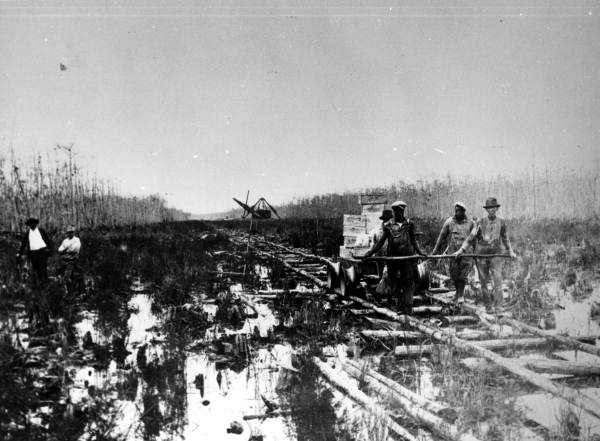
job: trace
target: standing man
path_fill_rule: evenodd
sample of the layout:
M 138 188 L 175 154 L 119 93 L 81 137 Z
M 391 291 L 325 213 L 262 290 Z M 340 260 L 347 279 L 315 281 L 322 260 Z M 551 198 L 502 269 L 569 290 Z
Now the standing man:
M 48 257 L 52 252 L 52 243 L 45 230 L 38 228 L 39 220 L 31 216 L 25 223 L 29 228 L 28 232 L 23 236 L 19 252 L 16 254 L 19 260 L 23 255 L 27 255 L 31 265 L 34 278 L 34 286 L 39 286 L 46 283 L 48 278 L 47 271 L 47 261 Z
M 455 202 L 455 215 L 448 218 L 444 223 L 432 253 L 434 255 L 441 253 L 447 241 L 447 249 L 446 253 L 452 254 L 458 251 L 471 232 L 475 227 L 475 222 L 466 217 L 466 207 L 464 203 L 460 202 Z M 455 303 L 464 303 L 464 290 L 468 279 L 468 275 L 471 269 L 471 258 L 456 258 L 451 261 L 449 267 L 450 276 L 456 289 Z
M 416 240 L 414 223 L 403 215 L 407 204 L 402 201 L 396 201 L 391 206 L 394 217 L 383 225 L 383 234 L 375 244 L 365 253 L 364 258 L 370 257 L 380 249 L 387 240 L 387 257 L 402 256 L 412 256 L 416 254 L 427 257 L 421 250 Z M 412 305 L 414 292 L 416 288 L 416 280 L 418 276 L 417 259 L 403 261 L 387 261 L 388 276 L 391 283 L 392 294 L 397 300 L 402 313 L 407 314 L 412 313 Z
M 376 227 L 372 229 L 369 233 L 369 245 L 372 246 L 377 243 L 382 236 L 384 232 L 384 226 L 386 222 L 393 218 L 393 213 L 391 209 L 384 209 L 381 216 L 378 218 L 383 221 Z M 382 278 L 383 274 L 384 267 L 384 263 L 380 262 L 376 262 L 379 277 Z M 383 247 L 375 254 L 378 256 L 385 256 L 386 252 Z
M 81 242 L 79 238 L 74 235 L 75 227 L 71 225 L 66 230 L 67 237 L 62 242 L 58 249 L 58 252 L 61 257 L 63 276 L 70 282 L 74 271 L 77 267 L 77 263 L 79 258 L 79 254 L 81 249 Z
M 496 198 L 489 197 L 483 207 L 487 211 L 488 216 L 480 219 L 459 250 L 454 253 L 455 257 L 459 257 L 471 246 L 476 245 L 475 249 L 477 254 L 503 254 L 502 244 L 512 259 L 516 257 L 511 245 L 507 233 L 506 222 L 501 218 L 497 217 L 496 212 L 500 206 L 497 202 Z M 502 299 L 502 257 L 481 258 L 478 268 L 487 312 L 493 312 L 494 308 L 498 306 Z M 490 293 L 487 286 L 489 281 L 493 281 L 493 286 Z

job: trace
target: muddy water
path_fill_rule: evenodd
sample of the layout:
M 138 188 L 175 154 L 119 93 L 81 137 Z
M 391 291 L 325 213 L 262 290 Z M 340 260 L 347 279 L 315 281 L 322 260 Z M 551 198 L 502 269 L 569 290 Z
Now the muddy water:
M 127 440 L 161 439 L 239 439 L 239 435 L 227 433 L 227 429 L 234 420 L 240 421 L 246 434 L 261 433 L 272 439 L 287 439 L 289 430 L 283 417 L 243 422 L 243 415 L 265 413 L 265 407 L 260 395 L 273 399 L 281 371 L 280 365 L 291 366 L 290 355 L 292 350 L 288 346 L 276 345 L 269 349 L 259 348 L 246 367 L 236 370 L 219 366 L 210 354 L 185 351 L 170 347 L 165 336 L 160 333 L 161 318 L 152 312 L 152 300 L 148 294 L 136 294 L 131 300 L 129 306 L 134 311 L 128 319 L 129 334 L 126 348 L 130 352 L 124 364 L 130 369 L 118 369 L 114 360 L 107 369 L 95 369 L 89 366 L 74 369 L 74 384 L 69 390 L 70 399 L 75 404 L 79 404 L 89 398 L 90 387 L 102 390 L 118 389 L 123 378 L 134 376 L 138 378 L 138 385 L 131 394 L 131 399 L 118 399 L 113 403 L 114 409 L 119 415 L 120 422 L 113 431 L 113 435 L 125 435 Z M 265 335 L 270 325 L 260 318 L 273 319 L 262 308 L 258 308 L 263 314 L 245 324 L 240 333 L 251 333 L 255 326 Z M 101 343 L 103 337 L 93 326 L 93 317 L 87 317 L 76 326 L 80 338 L 90 331 L 94 340 Z M 158 379 L 155 375 L 165 375 L 165 381 Z M 214 305 L 206 305 L 212 310 Z
M 74 363 L 66 366 L 73 383 L 68 386 L 66 401 L 78 409 L 88 408 L 99 395 L 104 402 L 101 418 L 112 421 L 108 433 L 116 439 L 132 440 L 249 440 L 253 435 L 255 440 L 338 439 L 338 424 L 351 407 L 339 394 L 326 394 L 315 373 L 298 387 L 299 364 L 292 362 L 293 348 L 288 344 L 271 343 L 274 329 L 279 323 L 269 305 L 253 298 L 242 284 L 232 283 L 228 290 L 248 302 L 246 310 L 250 315 L 241 326 L 233 327 L 215 321 L 216 305 L 202 294 L 205 303 L 201 306 L 213 323 L 207 330 L 205 337 L 184 344 L 164 329 L 169 312 L 160 312 L 153 306 L 152 295 L 143 291 L 138 282 L 127 306 L 125 345 L 128 354 L 120 361 L 111 356 L 107 363 L 98 366 L 89 347 L 85 348 L 83 341 L 91 339 L 94 346 L 110 344 L 115 334 L 113 327 L 102 322 L 97 313 L 84 311 L 75 327 L 76 337 L 84 360 L 89 360 L 89 364 Z M 237 338 L 249 344 L 249 353 L 236 358 L 230 345 L 219 349 L 214 346 L 214 341 L 225 336 L 226 341 L 232 341 L 235 353 Z M 265 401 L 286 412 L 284 416 L 243 420 L 246 415 L 264 415 L 268 409 Z M 261 288 L 270 288 L 269 273 L 265 267 L 256 266 L 254 270 L 261 282 Z M 238 423 L 243 433 L 228 433 L 232 423 Z M 314 408 L 313 414 L 300 409 Z M 89 422 L 88 427 L 90 433 L 95 423 Z M 331 419 L 321 418 L 325 414 L 333 415 Z
M 249 439 L 252 434 L 256 439 L 277 440 L 372 439 L 373 431 L 380 423 L 364 413 L 340 393 L 325 388 L 317 372 L 293 360 L 294 348 L 282 338 L 273 338 L 273 328 L 280 324 L 269 305 L 248 294 L 251 289 L 239 283 L 230 283 L 227 289 L 252 305 L 245 308 L 251 315 L 237 328 L 220 323 L 210 326 L 204 338 L 183 342 L 163 327 L 170 313 L 156 311 L 151 294 L 143 291 L 143 284 L 133 287 L 136 292 L 128 303 L 126 316 L 119 325 L 112 325 L 96 313 L 85 311 L 76 326 L 77 339 L 80 343 L 88 332 L 94 344 L 105 345 L 111 343 L 116 335 L 123 336 L 128 354 L 121 361 L 112 355 L 107 362 L 98 364 L 90 350 L 83 351 L 88 364 L 74 363 L 67 366 L 72 382 L 68 387 L 66 401 L 79 408 L 84 408 L 100 395 L 105 404 L 100 413 L 106 419 L 115 416 L 109 432 L 115 437 L 134 441 L 171 439 L 192 440 Z M 366 355 L 359 357 L 375 367 L 387 366 L 386 374 L 392 374 L 396 380 L 432 399 L 437 399 L 441 395 L 440 386 L 429 359 L 403 361 L 382 356 Z M 560 291 L 558 282 L 551 282 L 547 287 L 560 306 L 554 309 L 557 331 L 568 331 L 571 335 L 600 333 L 598 323 L 589 317 L 592 302 L 600 299 L 598 283 L 590 297 L 576 301 L 571 294 Z M 230 362 L 233 356 L 231 348 L 214 348 L 214 340 L 226 336 L 228 342 L 235 341 L 236 335 L 251 337 L 249 353 L 235 363 Z M 349 345 L 323 348 L 325 354 L 356 357 L 361 354 L 361 345 Z M 267 408 L 264 400 L 289 413 L 284 416 L 244 421 L 242 416 L 266 414 Z M 271 275 L 267 266 L 255 265 L 253 269 L 261 289 L 271 289 Z M 215 319 L 216 305 L 200 293 L 198 301 L 207 300 L 201 305 L 211 321 Z M 239 422 L 243 431 L 242 435 L 226 432 L 234 420 Z M 540 395 L 530 398 L 541 409 L 547 398 Z M 311 291 L 308 287 L 299 284 L 294 291 Z M 27 334 L 20 334 L 21 338 L 27 346 Z M 378 434 L 377 439 L 385 439 L 384 434 Z M 20 317 L 21 328 L 27 326 Z
M 574 336 L 581 335 L 596 335 L 600 336 L 600 314 L 594 317 L 592 313 L 593 305 L 600 304 L 600 282 L 597 280 L 591 283 L 591 293 L 580 299 L 573 297 L 573 289 L 561 289 L 559 281 L 555 280 L 546 284 L 549 293 L 555 301 L 555 305 L 553 312 L 556 319 L 556 331 Z

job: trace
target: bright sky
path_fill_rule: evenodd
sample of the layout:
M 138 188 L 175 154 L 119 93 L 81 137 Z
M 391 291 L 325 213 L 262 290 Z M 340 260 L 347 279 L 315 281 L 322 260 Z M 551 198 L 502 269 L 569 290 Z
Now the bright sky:
M 161 194 L 175 207 L 200 214 L 233 208 L 232 196 L 244 199 L 248 188 L 253 200 L 263 195 L 274 204 L 307 194 L 322 193 L 444 174 L 512 173 L 530 165 L 535 148 L 538 165 L 579 167 L 597 158 L 600 127 L 600 8 L 596 2 L 513 2 L 513 6 L 485 7 L 502 2 L 461 3 L 409 1 L 274 1 L 250 2 L 240 0 L 211 2 L 73 2 L 77 7 L 52 7 L 50 3 L 0 1 L 0 152 L 6 152 L 11 141 L 18 153 L 49 152 L 56 143 L 75 143 L 80 164 L 117 184 L 125 194 Z

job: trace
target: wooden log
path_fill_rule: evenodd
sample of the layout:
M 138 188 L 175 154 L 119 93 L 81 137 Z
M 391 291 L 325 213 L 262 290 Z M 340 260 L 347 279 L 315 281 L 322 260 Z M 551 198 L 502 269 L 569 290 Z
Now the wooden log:
M 600 365 L 578 362 L 573 362 L 562 360 L 555 360 L 540 358 L 523 358 L 521 359 L 514 359 L 515 362 L 521 365 L 540 373 L 558 374 L 572 376 L 579 376 L 600 375 Z M 460 362 L 475 367 L 479 367 L 484 366 L 485 359 L 467 358 Z
M 370 314 L 372 314 L 372 311 L 369 309 L 349 309 L 350 312 L 354 315 L 358 316 L 362 316 Z
M 275 294 L 258 294 L 251 293 L 247 294 L 250 295 L 253 299 L 272 300 L 276 299 L 278 296 Z
M 469 358 L 460 359 L 460 363 L 467 368 L 474 371 L 481 372 L 486 372 L 491 373 L 495 375 L 502 373 L 503 368 L 483 358 L 469 357 Z M 555 380 L 567 378 L 571 378 L 571 375 L 560 374 L 546 373 L 540 373 L 545 377 L 552 380 Z M 517 362 L 526 368 L 525 364 L 522 364 L 520 359 L 513 359 Z
M 391 389 L 396 391 L 415 403 L 420 406 L 433 413 L 437 413 L 448 408 L 448 406 L 438 402 L 428 399 L 421 395 L 416 393 L 374 370 L 363 365 L 357 361 L 346 359 L 342 361 L 343 365 L 349 365 L 354 367 L 356 372 L 360 372 L 361 378 L 363 376 L 370 376 Z
M 381 418 L 383 423 L 387 425 L 390 430 L 408 441 L 417 441 L 417 438 L 393 420 L 389 415 L 386 409 L 379 405 L 372 399 L 359 389 L 357 385 L 339 371 L 336 371 L 316 357 L 313 357 L 314 364 L 329 383 L 356 402 L 362 406 L 369 412 Z
M 365 337 L 382 339 L 389 338 L 414 339 L 422 338 L 423 334 L 419 332 L 414 331 L 394 330 L 363 330 L 359 333 Z
M 547 340 L 543 338 L 520 338 L 518 339 L 506 339 L 488 340 L 472 341 L 472 343 L 477 344 L 479 347 L 494 350 L 505 349 L 514 347 L 525 348 L 535 347 L 546 344 Z M 429 354 L 435 350 L 440 345 L 399 345 L 394 350 L 395 355 L 403 356 L 414 355 L 422 355 Z
M 300 267 L 304 269 L 321 269 L 323 268 L 323 264 L 321 263 L 306 263 L 302 262 L 298 264 L 298 267 Z
M 429 299 L 447 306 L 453 306 L 454 304 L 454 300 L 448 296 L 444 294 L 435 294 L 429 291 L 424 291 L 423 294 L 426 298 L 430 298 Z
M 498 331 L 497 326 L 493 323 L 497 323 L 497 318 L 493 315 L 486 313 L 484 308 L 464 302 L 462 306 L 462 309 L 473 314 L 477 315 L 480 319 L 481 323 L 487 327 L 487 328 L 496 332 Z M 509 328 L 512 330 L 512 327 Z
M 463 330 L 456 332 L 455 335 L 459 338 L 467 340 L 480 340 L 484 337 L 486 337 L 490 335 L 489 331 L 481 330 L 463 329 Z
M 399 345 L 394 348 L 394 355 L 401 357 L 419 357 L 431 354 L 438 346 L 429 344 L 424 344 L 422 345 Z
M 600 357 L 589 353 L 575 350 L 565 350 L 563 351 L 557 351 L 553 352 L 553 355 L 567 361 L 576 362 L 581 362 L 591 364 L 595 364 L 600 365 Z
M 279 244 L 273 243 L 274 242 L 263 241 L 272 247 L 278 248 L 290 253 L 299 255 L 309 259 L 316 260 L 329 265 L 333 262 L 326 258 L 312 254 L 307 253 L 296 249 L 292 249 Z
M 288 268 L 294 272 L 299 274 L 310 280 L 317 285 L 322 288 L 326 288 L 327 283 L 312 275 L 302 270 L 298 269 L 294 267 L 288 263 L 280 260 L 283 265 Z M 257 254 L 268 257 L 274 259 L 278 258 L 272 254 L 267 252 L 256 250 Z
M 277 417 L 284 416 L 288 416 L 292 414 L 292 411 L 275 411 L 269 413 L 261 414 L 247 415 L 243 416 L 243 420 L 263 419 Z
M 569 336 L 568 333 L 561 333 L 563 336 L 572 338 L 579 341 L 592 344 L 595 344 L 596 341 L 600 339 L 600 335 L 596 334 L 583 334 L 575 336 Z
M 444 316 L 441 318 L 442 322 L 445 326 L 460 324 L 474 324 L 479 322 L 479 318 L 472 316 L 466 316 Z
M 381 375 L 370 369 L 366 370 L 370 372 L 366 376 L 366 371 L 355 365 L 350 362 L 344 362 L 342 365 L 344 369 L 356 378 L 360 378 L 364 381 L 377 393 L 384 396 L 388 395 L 398 402 L 405 412 L 418 422 L 433 432 L 447 439 L 458 441 L 475 441 L 478 439 L 467 433 L 461 433 L 456 426 L 447 422 L 430 411 L 425 408 L 425 400 L 416 394 L 394 382 L 394 386 L 389 385 L 391 380 L 388 380 L 384 383 L 380 381 Z
M 597 346 L 580 341 L 579 341 L 578 337 L 571 337 L 555 333 L 537 328 L 507 317 L 500 317 L 499 322 L 503 324 L 531 334 L 542 336 L 581 351 L 596 355 L 600 355 L 600 346 Z M 465 303 L 462 308 L 476 314 L 480 317 L 483 323 L 492 328 L 491 322 L 497 321 L 494 315 L 488 314 L 479 306 L 467 304 Z
M 396 330 L 402 330 L 402 325 L 398 323 L 393 321 L 376 318 L 370 317 L 365 317 L 363 318 L 376 327 L 381 329 Z
M 208 271 L 208 274 L 212 274 L 217 275 L 226 276 L 245 277 L 245 274 L 241 272 L 220 271 L 219 271 Z
M 432 314 L 441 313 L 443 308 L 444 307 L 438 306 L 418 306 L 412 308 L 412 313 L 415 314 Z
M 477 343 L 460 339 L 449 335 L 445 332 L 434 328 L 425 324 L 413 317 L 398 314 L 388 309 L 379 307 L 357 297 L 351 297 L 351 299 L 382 314 L 411 326 L 437 340 L 446 342 L 451 339 L 453 344 L 462 349 L 468 350 L 497 364 L 521 379 L 530 383 L 541 389 L 572 402 L 574 405 L 583 409 L 595 416 L 600 417 L 600 401 L 594 398 L 581 394 L 576 390 L 563 385 L 558 385 L 546 378 L 521 366 L 510 359 L 501 356 L 486 348 L 480 347 Z
M 539 335 L 551 339 L 575 349 L 577 349 L 595 355 L 600 355 L 600 346 L 597 346 L 581 342 L 573 338 L 567 337 L 534 327 L 513 319 L 507 318 L 501 318 L 500 322 L 514 327 L 522 331 L 528 332 L 532 334 Z

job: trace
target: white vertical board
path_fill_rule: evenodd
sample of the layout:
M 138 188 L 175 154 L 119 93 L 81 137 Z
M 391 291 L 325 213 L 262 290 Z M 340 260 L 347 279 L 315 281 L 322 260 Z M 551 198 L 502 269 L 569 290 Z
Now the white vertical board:
M 367 223 L 366 217 L 359 215 L 344 215 L 343 224 L 343 236 L 356 236 L 367 233 L 366 227 Z
M 366 220 L 366 229 L 368 233 L 375 228 L 379 226 L 382 221 L 379 219 L 386 204 L 378 203 L 375 204 L 368 204 L 362 205 L 362 215 Z

